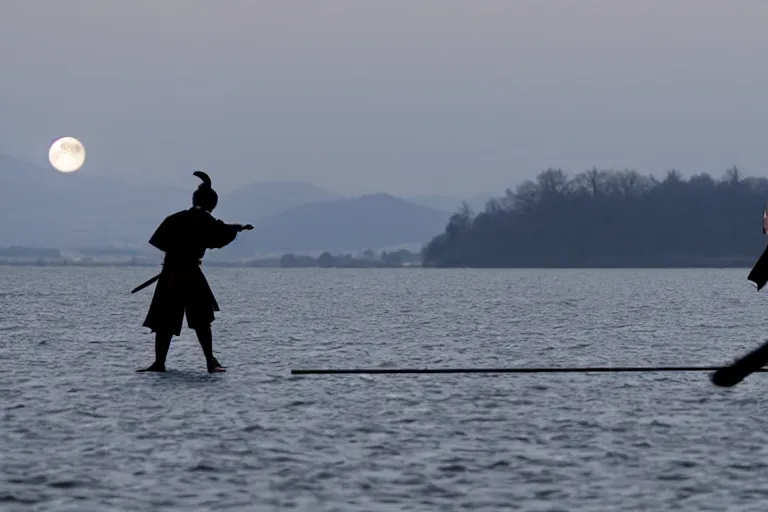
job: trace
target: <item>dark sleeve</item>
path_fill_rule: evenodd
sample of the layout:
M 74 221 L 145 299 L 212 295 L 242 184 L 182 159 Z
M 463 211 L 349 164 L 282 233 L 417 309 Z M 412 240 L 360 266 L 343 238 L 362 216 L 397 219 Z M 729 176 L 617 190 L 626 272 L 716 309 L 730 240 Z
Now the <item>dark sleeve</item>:
M 149 240 L 150 244 L 163 252 L 167 252 L 172 247 L 173 243 L 172 239 L 174 232 L 171 225 L 172 223 L 170 216 L 160 224 Z
M 220 220 L 211 219 L 213 220 L 210 225 L 206 242 L 206 248 L 211 249 L 217 249 L 222 248 L 234 241 L 238 233 L 237 225 L 227 224 Z

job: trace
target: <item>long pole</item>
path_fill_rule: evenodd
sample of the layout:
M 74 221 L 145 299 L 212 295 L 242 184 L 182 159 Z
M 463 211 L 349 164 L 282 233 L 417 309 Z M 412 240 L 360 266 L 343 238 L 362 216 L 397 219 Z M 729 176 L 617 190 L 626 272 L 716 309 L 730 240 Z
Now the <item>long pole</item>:
M 350 369 L 291 369 L 291 375 L 330 374 L 446 374 L 469 373 L 617 373 L 624 372 L 643 373 L 666 372 L 712 372 L 722 369 L 722 366 L 656 366 L 634 367 L 537 367 L 497 368 L 372 368 Z M 766 372 L 768 368 L 760 368 L 756 372 Z

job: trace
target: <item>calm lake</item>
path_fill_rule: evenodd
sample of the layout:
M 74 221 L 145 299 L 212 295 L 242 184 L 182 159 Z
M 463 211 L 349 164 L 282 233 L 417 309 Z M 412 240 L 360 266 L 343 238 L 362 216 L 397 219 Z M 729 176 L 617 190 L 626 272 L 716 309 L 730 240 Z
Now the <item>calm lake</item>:
M 193 331 L 186 329 L 171 347 L 166 375 L 136 374 L 134 370 L 153 362 L 153 337 L 141 326 L 154 287 L 132 295 L 129 290 L 154 274 L 152 268 L 90 268 L 0 267 L 0 510 L 112 511 L 266 510 L 338 511 L 547 510 L 768 510 L 768 374 L 755 374 L 730 391 L 712 387 L 707 373 L 522 374 L 290 376 L 293 368 L 718 365 L 756 346 L 767 337 L 768 296 L 746 283 L 747 270 L 666 270 L 204 269 L 221 307 L 214 326 L 214 350 L 229 373 L 209 376 Z

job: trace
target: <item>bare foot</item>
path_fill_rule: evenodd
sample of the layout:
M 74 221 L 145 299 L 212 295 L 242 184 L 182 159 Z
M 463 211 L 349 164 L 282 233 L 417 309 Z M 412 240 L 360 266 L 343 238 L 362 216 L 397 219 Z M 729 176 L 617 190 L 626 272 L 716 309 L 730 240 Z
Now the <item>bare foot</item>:
M 160 365 L 155 362 L 149 367 L 144 369 L 140 369 L 136 371 L 138 372 L 165 372 L 166 370 L 164 365 Z

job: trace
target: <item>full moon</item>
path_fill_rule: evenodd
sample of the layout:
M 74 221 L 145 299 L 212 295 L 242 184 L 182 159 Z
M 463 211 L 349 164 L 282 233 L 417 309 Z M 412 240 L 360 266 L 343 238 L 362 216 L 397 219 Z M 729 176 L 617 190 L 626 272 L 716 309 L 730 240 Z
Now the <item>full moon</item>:
M 83 145 L 80 141 L 73 137 L 66 136 L 58 139 L 53 142 L 49 150 L 49 160 L 52 166 L 60 172 L 67 173 L 77 171 L 83 164 L 85 160 L 85 150 Z

